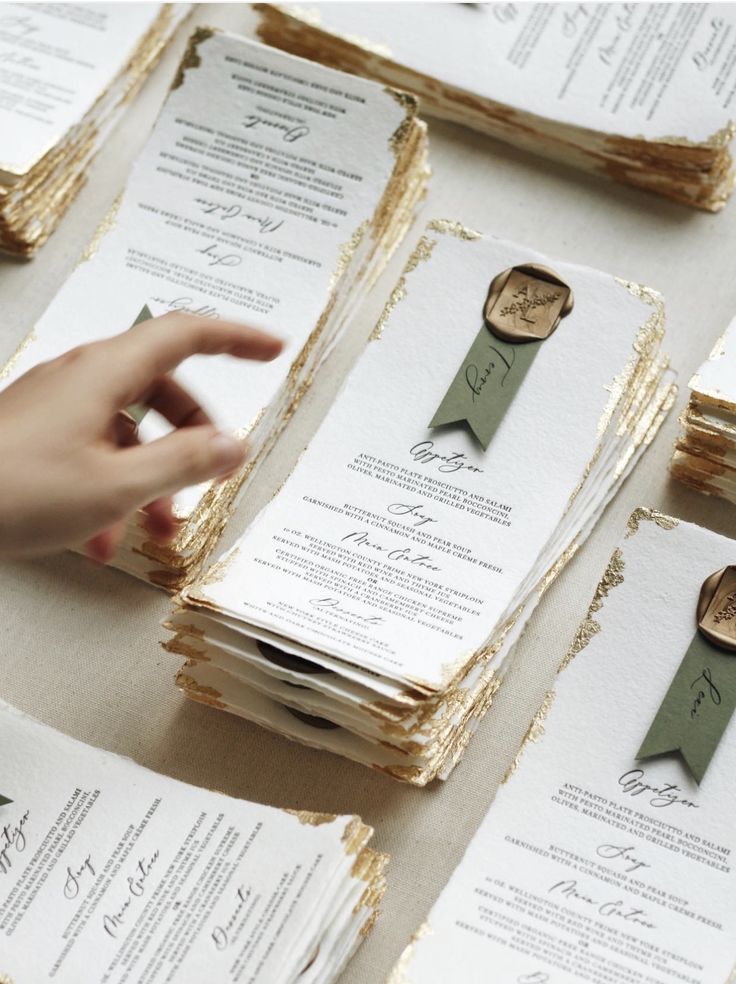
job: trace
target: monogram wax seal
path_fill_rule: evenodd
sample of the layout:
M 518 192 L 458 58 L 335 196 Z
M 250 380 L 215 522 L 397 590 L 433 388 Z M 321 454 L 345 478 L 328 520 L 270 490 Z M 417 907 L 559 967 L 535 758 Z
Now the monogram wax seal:
M 702 585 L 697 607 L 697 622 L 700 633 L 714 645 L 721 649 L 736 652 L 736 566 L 727 566 L 709 576 Z
M 561 319 L 572 311 L 574 304 L 573 290 L 552 270 L 544 266 L 530 263 L 515 266 L 504 271 L 495 277 L 491 283 L 483 312 L 486 327 L 497 337 L 510 343 L 540 341 L 549 337 L 557 327 Z

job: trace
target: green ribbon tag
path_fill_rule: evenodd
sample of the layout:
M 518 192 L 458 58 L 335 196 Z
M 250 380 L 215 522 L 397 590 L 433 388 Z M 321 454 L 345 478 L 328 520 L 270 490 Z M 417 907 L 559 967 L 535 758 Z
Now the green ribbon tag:
M 541 341 L 510 343 L 499 339 L 484 325 L 475 339 L 431 421 L 430 427 L 465 421 L 485 451 L 540 349 Z
M 641 759 L 676 751 L 680 753 L 696 781 L 700 784 L 736 706 L 736 653 L 730 653 L 712 644 L 698 631 L 694 636 L 640 748 L 636 758 Z
M 0 795 L 0 807 L 10 804 L 14 801 L 2 795 Z
M 139 425 L 145 416 L 149 409 L 145 404 L 133 404 L 126 408 L 127 413 L 135 420 L 136 425 Z M 150 320 L 153 316 L 147 304 L 145 304 L 131 326 L 131 328 L 144 321 Z
M 572 289 L 552 270 L 538 264 L 526 263 L 504 270 L 491 281 L 483 309 L 484 325 L 478 333 L 429 425 L 433 427 L 460 422 L 466 423 L 485 451 L 538 353 L 540 344 L 553 333 L 561 319 L 572 311 L 574 302 Z

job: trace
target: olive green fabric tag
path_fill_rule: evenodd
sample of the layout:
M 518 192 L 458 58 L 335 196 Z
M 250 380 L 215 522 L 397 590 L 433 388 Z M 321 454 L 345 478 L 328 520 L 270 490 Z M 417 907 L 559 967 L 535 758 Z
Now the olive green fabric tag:
M 2 795 L 0 795 L 0 807 L 10 804 L 14 801 Z
M 126 408 L 128 413 L 135 421 L 136 425 L 139 425 L 147 413 L 149 408 L 143 404 L 133 404 Z M 145 304 L 131 326 L 132 327 L 146 320 L 150 320 L 153 316 L 147 304 Z
M 433 427 L 465 421 L 485 451 L 539 351 L 542 341 L 510 343 L 498 338 L 483 324 L 429 425 Z
M 713 645 L 698 631 L 694 636 L 641 746 L 636 758 L 642 759 L 678 750 L 696 781 L 700 784 L 736 706 L 736 653 L 730 653 Z

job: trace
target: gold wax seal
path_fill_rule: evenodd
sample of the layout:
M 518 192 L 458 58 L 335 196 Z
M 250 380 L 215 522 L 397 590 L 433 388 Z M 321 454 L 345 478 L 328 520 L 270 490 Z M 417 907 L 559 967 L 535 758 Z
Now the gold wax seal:
M 552 270 L 539 264 L 523 264 L 507 269 L 493 279 L 484 308 L 485 324 L 491 332 L 502 340 L 512 343 L 538 341 L 548 338 L 557 327 L 561 319 L 573 311 L 574 301 L 572 289 Z
M 709 641 L 720 648 L 736 652 L 736 566 L 728 566 L 709 576 L 702 585 L 697 608 L 698 629 Z

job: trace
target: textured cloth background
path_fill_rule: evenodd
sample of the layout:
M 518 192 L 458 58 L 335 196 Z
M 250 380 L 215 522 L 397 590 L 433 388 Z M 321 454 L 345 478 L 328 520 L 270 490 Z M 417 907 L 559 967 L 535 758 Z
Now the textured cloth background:
M 521 660 L 449 783 L 425 790 L 411 789 L 336 757 L 302 748 L 228 715 L 185 700 L 172 685 L 176 661 L 158 647 L 168 598 L 150 587 L 72 555 L 0 565 L 0 696 L 23 710 L 83 741 L 126 755 L 151 768 L 189 782 L 279 806 L 359 814 L 376 828 L 375 846 L 392 854 L 383 916 L 343 978 L 342 984 L 375 984 L 384 980 L 415 927 L 421 922 L 460 859 L 547 688 L 585 610 L 602 571 L 633 507 L 647 505 L 736 536 L 736 509 L 681 487 L 668 479 L 667 466 L 688 379 L 736 311 L 736 201 L 718 215 L 701 214 L 651 196 L 551 164 L 459 128 L 432 122 L 430 128 L 434 175 L 422 215 L 353 330 L 320 375 L 227 532 L 229 544 L 281 482 L 322 419 L 346 370 L 354 361 L 425 220 L 443 216 L 531 246 L 561 259 L 589 264 L 663 291 L 669 312 L 667 349 L 680 376 L 680 400 L 663 429 L 587 544 L 544 598 L 521 643 Z M 29 264 L 0 260 L 0 361 L 5 362 L 69 274 L 92 232 L 121 188 L 163 100 L 192 23 L 206 23 L 250 34 L 255 18 L 246 5 L 200 5 L 98 159 L 82 195 L 40 256 Z

